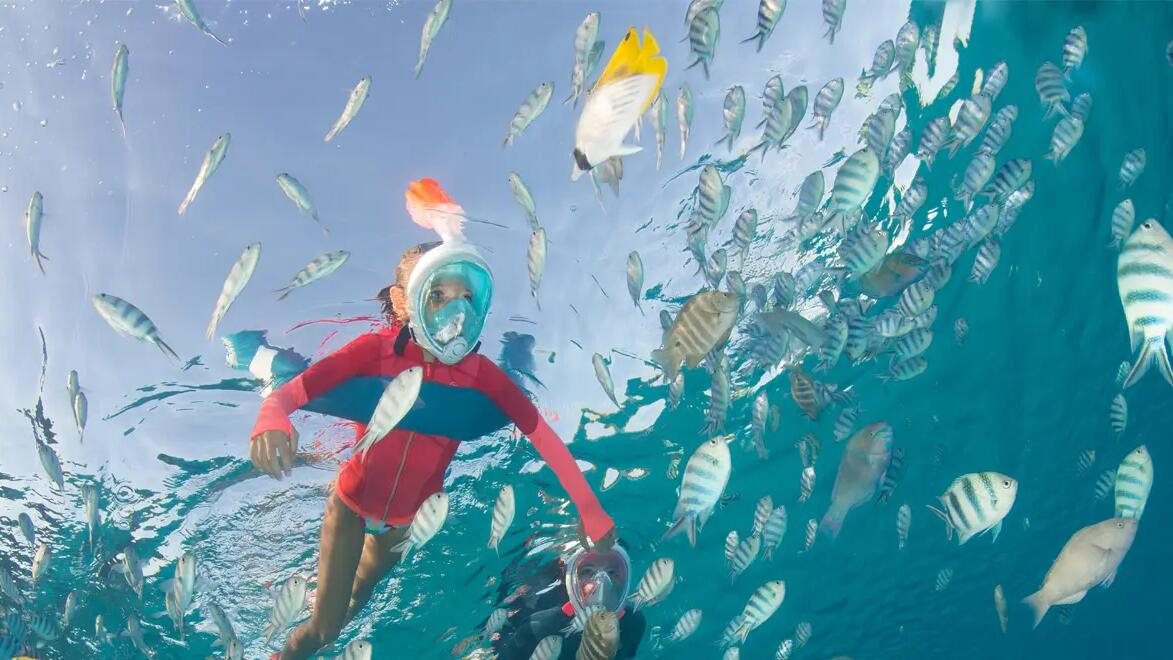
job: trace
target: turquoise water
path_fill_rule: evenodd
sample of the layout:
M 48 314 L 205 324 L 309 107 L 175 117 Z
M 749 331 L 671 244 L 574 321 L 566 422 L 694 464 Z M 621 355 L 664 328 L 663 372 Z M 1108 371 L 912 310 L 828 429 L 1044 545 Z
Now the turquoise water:
M 0 559 L 35 613 L 59 617 L 68 591 L 81 596 L 70 630 L 35 651 L 39 657 L 136 657 L 127 640 L 99 647 L 92 626 L 98 613 L 117 631 L 131 613 L 143 618 L 147 644 L 163 659 L 210 656 L 215 633 L 204 610 L 189 612 L 186 641 L 180 644 L 165 616 L 162 583 L 183 551 L 195 553 L 204 580 L 195 603 L 218 602 L 253 658 L 268 656 L 261 637 L 274 583 L 315 573 L 321 514 L 347 431 L 318 416 L 294 417 L 309 450 L 286 481 L 263 479 L 247 462 L 246 440 L 259 402 L 255 382 L 224 365 L 222 348 L 202 333 L 225 273 L 244 245 L 259 239 L 265 250 L 253 281 L 219 327 L 222 333 L 267 327 L 271 343 L 318 357 L 367 329 L 367 323 L 298 325 L 301 321 L 373 315 L 398 253 L 429 235 L 406 220 L 400 195 L 410 180 L 432 175 L 471 213 L 512 227 L 470 226 L 498 276 L 497 300 L 483 349 L 496 358 L 505 331 L 534 334 L 537 346 L 535 399 L 600 488 L 606 468 L 649 471 L 601 493 L 640 574 L 657 556 L 674 558 L 679 582 L 667 600 L 646 610 L 649 625 L 667 633 L 686 609 L 705 610 L 699 631 L 661 657 L 718 658 L 721 631 L 760 583 L 786 580 L 784 605 L 742 646 L 742 658 L 766 658 L 806 620 L 814 634 L 792 658 L 1166 657 L 1160 588 L 1173 580 L 1163 556 L 1168 497 L 1162 479 L 1171 417 L 1168 386 L 1153 372 L 1127 391 L 1128 428 L 1117 441 L 1107 419 L 1120 361 L 1132 359 L 1116 287 L 1108 217 L 1126 194 L 1139 216 L 1167 223 L 1173 200 L 1172 69 L 1166 59 L 1173 9 L 1162 3 L 978 3 L 955 92 L 923 110 L 906 94 L 915 145 L 924 125 L 969 94 L 974 70 L 1007 61 L 1010 79 L 994 106 L 1018 104 L 1014 133 L 997 158 L 1031 157 L 1036 193 L 1002 243 L 1001 261 L 986 285 L 965 282 L 975 250 L 965 251 L 941 291 L 926 373 L 907 382 L 880 383 L 886 360 L 840 365 L 815 379 L 851 389 L 863 410 L 860 422 L 887 421 L 907 454 L 904 479 L 887 505 L 865 505 L 849 516 L 839 537 L 804 552 L 803 526 L 826 511 L 842 447 L 831 439 L 835 408 L 812 424 L 791 400 L 785 375 L 763 387 L 782 413 L 767 462 L 735 443 L 727 497 L 691 549 L 681 538 L 662 543 L 680 482 L 667 474 L 702 442 L 709 376 L 702 368 L 687 373 L 686 397 L 675 411 L 662 409 L 666 389 L 645 359 L 660 341 L 658 310 L 673 310 L 705 284 L 688 255 L 681 213 L 697 173 L 674 174 L 707 157 L 724 159 L 733 202 L 708 245 L 722 246 L 740 209 L 754 205 L 764 218 L 743 273 L 750 284 L 810 261 L 833 259 L 833 241 L 794 255 L 777 243 L 801 179 L 842 147 L 854 152 L 858 125 L 898 83 L 894 74 L 857 100 L 853 84 L 875 49 L 908 19 L 940 20 L 941 3 L 851 2 L 833 47 L 824 40 L 818 3 L 793 1 L 761 54 L 735 42 L 752 33 L 756 2 L 727 0 L 710 80 L 688 64 L 683 2 L 456 3 L 418 81 L 412 78 L 420 28 L 432 3 L 322 4 L 300 18 L 295 3 L 200 3 L 201 11 L 226 48 L 152 5 L 32 3 L 3 8 L 0 143 L 6 244 L 0 435 Z M 505 433 L 463 446 L 445 484 L 454 504 L 446 529 L 389 578 L 339 642 L 369 638 L 378 657 L 463 657 L 485 643 L 471 638 L 522 578 L 521 558 L 552 559 L 546 539 L 570 539 L 575 520 L 549 470 L 537 470 L 526 443 Z M 651 127 L 643 123 L 644 153 L 628 158 L 618 196 L 567 178 L 576 112 L 559 103 L 568 91 L 574 28 L 591 10 L 600 11 L 608 53 L 627 25 L 646 25 L 659 36 L 670 67 L 664 90 L 671 103 L 682 81 L 695 91 L 695 121 L 683 161 L 672 110 L 662 170 L 655 170 Z M 1094 480 L 1143 442 L 1158 474 L 1140 532 L 1114 583 L 1030 630 L 1029 614 L 1016 602 L 1035 589 L 1069 535 L 1112 514 L 1112 496 L 1093 502 Z M 773 73 L 814 93 L 831 77 L 844 76 L 847 90 L 822 144 L 803 127 L 782 152 L 734 160 L 757 142 L 761 90 Z M 958 548 L 926 509 L 955 476 L 994 469 L 1019 480 L 1019 495 L 996 544 L 983 536 Z M 1083 138 L 1058 169 L 1044 158 L 1056 119 L 1044 120 L 1033 82 L 1042 61 L 1061 62 L 1063 38 L 1075 24 L 1087 28 L 1089 53 L 1067 87 L 1095 98 Z M 758 558 L 730 588 L 721 549 L 730 529 L 748 534 L 756 501 L 765 494 L 789 509 L 789 529 L 773 561 Z M 97 291 L 123 296 L 148 312 L 182 363 L 113 333 L 88 304 Z M 533 191 L 551 246 L 538 309 L 529 293 L 525 262 L 528 227 L 504 179 L 517 170 Z M 727 351 L 736 379 L 726 431 L 747 437 L 760 369 L 750 363 L 745 341 L 748 310 Z M 271 294 L 310 258 L 337 248 L 353 252 L 339 273 L 276 302 Z M 531 88 L 554 79 L 554 103 L 510 148 L 499 147 L 509 119 Z M 938 157 L 912 239 L 973 156 L 974 147 Z M 208 146 L 225 130 L 234 136 L 228 157 L 184 216 L 174 214 Z M 721 103 L 730 84 L 746 86 L 748 114 L 734 154 L 710 147 L 721 135 Z M 518 517 L 498 555 L 484 549 L 493 499 L 505 482 L 518 491 Z M 327 239 L 281 195 L 272 177 L 287 170 L 311 190 L 331 233 Z M 44 277 L 27 256 L 22 215 L 32 190 L 45 194 Z M 116 41 L 131 49 L 124 140 L 110 105 L 109 74 Z M 105 566 L 131 538 L 147 568 L 143 603 Z M 792 443 L 811 431 L 823 441 L 813 497 L 797 504 L 801 463 Z M 329 145 L 321 142 L 358 78 L 372 75 L 371 98 L 353 123 Z M 36 587 L 29 582 L 33 551 L 15 522 L 26 511 L 54 557 Z M 63 384 L 69 369 L 77 369 L 90 405 L 84 443 L 79 442 Z M 643 316 L 627 298 L 623 264 L 635 248 L 647 271 Z M 79 488 L 99 482 L 104 523 L 90 550 Z M 1115 188 L 1122 155 L 1140 145 L 1148 152 L 1146 172 L 1125 194 Z M 589 356 L 608 353 L 622 408 L 617 412 L 595 380 Z M 66 488 L 53 487 L 38 462 L 34 434 L 61 455 Z M 896 549 L 895 509 L 908 502 L 914 514 L 907 548 Z M 1010 631 L 1000 633 L 991 596 L 1000 583 L 1010 604 Z M 880 217 L 889 181 L 882 177 L 866 210 Z M 1090 448 L 1097 462 L 1077 477 L 1078 455 Z M 951 328 L 959 317 L 968 321 L 968 339 L 959 345 Z M 934 587 L 942 568 L 954 570 L 946 590 Z M 813 300 L 797 307 L 817 320 L 821 310 Z M 647 638 L 639 657 L 655 655 Z

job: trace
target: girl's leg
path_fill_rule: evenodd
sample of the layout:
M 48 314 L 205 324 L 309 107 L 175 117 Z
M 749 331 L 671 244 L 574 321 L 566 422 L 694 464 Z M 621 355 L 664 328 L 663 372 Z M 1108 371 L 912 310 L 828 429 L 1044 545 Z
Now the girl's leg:
M 296 629 L 289 638 L 281 655 L 281 660 L 303 660 L 312 656 L 315 652 L 336 639 L 346 621 L 347 606 L 364 542 L 364 525 L 361 517 L 352 511 L 337 495 L 332 493 L 327 504 L 320 537 L 320 553 L 315 604 L 311 618 Z
M 369 600 L 375 588 L 389 570 L 397 564 L 401 557 L 401 553 L 392 552 L 391 548 L 407 538 L 409 530 L 407 526 L 399 528 L 393 528 L 384 534 L 367 536 L 361 559 L 355 577 L 346 621 L 350 620 L 359 613 Z

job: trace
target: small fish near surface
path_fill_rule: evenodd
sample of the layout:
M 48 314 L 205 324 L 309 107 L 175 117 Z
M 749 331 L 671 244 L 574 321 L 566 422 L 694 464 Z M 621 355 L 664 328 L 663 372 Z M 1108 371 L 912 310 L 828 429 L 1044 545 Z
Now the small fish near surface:
M 181 16 L 203 33 L 210 37 L 218 43 L 227 47 L 228 44 L 213 32 L 203 19 L 195 7 L 194 0 L 175 0 L 176 7 Z
M 350 252 L 343 250 L 326 253 L 314 259 L 295 274 L 288 285 L 276 291 L 279 295 L 278 300 L 283 300 L 295 290 L 326 277 L 340 268 L 350 258 Z
M 293 576 L 286 581 L 274 595 L 268 623 L 260 633 L 264 635 L 266 644 L 270 643 L 275 636 L 283 631 L 298 618 L 305 606 L 306 602 L 307 585 L 306 580 L 298 576 Z
M 527 96 L 510 122 L 503 143 L 503 147 L 509 147 L 523 133 L 534 120 L 544 112 L 552 97 L 554 89 L 554 81 L 546 81 L 541 83 Z
M 276 177 L 277 184 L 288 199 L 303 213 L 310 216 L 320 227 L 325 236 L 329 236 L 329 232 L 326 226 L 321 221 L 317 208 L 305 186 L 299 181 L 288 173 L 279 173 Z
M 973 536 L 991 531 L 995 542 L 1002 528 L 1002 521 L 1012 508 L 1016 498 L 1018 483 L 1012 478 L 998 472 L 981 472 L 962 475 L 956 479 L 939 499 L 942 509 L 928 505 L 929 509 L 945 522 L 947 539 L 951 541 L 954 531 L 958 533 L 959 545 L 963 545 Z
M 686 532 L 690 545 L 695 546 L 697 530 L 702 527 L 712 513 L 728 483 L 731 470 L 731 458 L 725 437 L 717 437 L 702 443 L 695 451 L 686 465 L 680 489 L 679 499 L 673 517 L 674 521 L 664 538 L 669 538 L 680 532 Z
M 882 421 L 865 427 L 855 434 L 847 444 L 841 459 L 833 491 L 831 504 L 820 524 L 820 529 L 832 538 L 837 537 L 848 512 L 873 498 L 881 480 L 889 465 L 892 450 L 893 434 L 892 427 Z
M 212 340 L 220 321 L 251 279 L 261 254 L 261 244 L 257 242 L 247 246 L 231 268 L 223 284 L 209 323 L 205 332 L 205 340 Z
M 421 73 L 432 43 L 447 20 L 453 0 L 438 0 L 425 20 L 421 33 L 418 61 L 414 70 L 414 76 L 418 79 Z
M 25 219 L 26 235 L 30 253 L 42 275 L 46 274 L 42 260 L 49 260 L 40 250 L 40 234 L 43 216 L 43 195 L 38 191 L 33 193 L 26 208 Z
M 1138 520 L 1129 518 L 1114 518 L 1080 529 L 1067 541 L 1044 578 L 1041 588 L 1021 601 L 1033 610 L 1035 628 L 1052 606 L 1073 604 L 1082 601 L 1089 590 L 1096 586 L 1110 587 L 1115 578 L 1118 568 L 1133 544 L 1138 526 Z
M 621 407 L 615 394 L 613 382 L 609 369 L 609 364 L 600 354 L 596 353 L 592 355 L 592 362 L 596 377 L 608 397 L 616 407 Z
M 324 142 L 330 142 L 348 126 L 364 105 L 367 98 L 372 80 L 370 76 L 364 76 L 356 85 L 351 92 L 343 111 L 334 124 L 324 137 Z
M 91 301 L 98 314 L 118 333 L 142 342 L 155 345 L 166 355 L 178 360 L 179 358 L 175 351 L 163 341 L 155 324 L 139 309 L 127 301 L 107 293 L 94 294 Z
M 446 521 L 449 510 L 449 497 L 446 492 L 440 491 L 428 497 L 416 512 L 410 525 L 408 538 L 392 548 L 392 552 L 401 554 L 404 560 L 412 549 L 419 549 L 434 537 L 440 530 Z
M 363 454 L 364 460 L 371 447 L 387 436 L 417 403 L 423 378 L 423 369 L 419 365 L 405 369 L 399 373 L 387 384 L 376 405 L 372 417 L 355 446 L 355 452 Z
M 227 132 L 218 137 L 203 159 L 196 178 L 188 192 L 178 208 L 178 214 L 183 215 L 211 176 L 218 169 L 225 158 L 231 141 L 231 134 Z
M 689 299 L 674 320 L 670 329 L 665 333 L 662 347 L 652 352 L 651 359 L 662 368 L 668 381 L 673 381 L 680 370 L 682 360 L 689 368 L 696 368 L 711 351 L 723 347 L 728 340 L 740 308 L 740 298 L 735 294 L 719 291 L 704 291 Z

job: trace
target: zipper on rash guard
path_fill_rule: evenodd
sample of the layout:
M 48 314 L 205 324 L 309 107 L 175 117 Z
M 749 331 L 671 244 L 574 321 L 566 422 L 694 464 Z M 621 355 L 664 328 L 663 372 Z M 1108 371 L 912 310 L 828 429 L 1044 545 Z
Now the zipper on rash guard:
M 410 432 L 406 441 L 404 450 L 403 450 L 400 464 L 396 473 L 391 491 L 386 501 L 382 519 L 386 520 L 391 504 L 397 491 L 401 476 L 405 466 L 408 454 L 415 436 L 415 432 Z

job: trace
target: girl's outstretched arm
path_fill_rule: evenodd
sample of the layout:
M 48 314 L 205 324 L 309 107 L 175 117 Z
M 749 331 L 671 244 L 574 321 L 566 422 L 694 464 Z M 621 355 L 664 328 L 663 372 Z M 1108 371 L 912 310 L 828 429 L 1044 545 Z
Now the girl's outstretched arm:
M 606 514 L 568 449 L 525 394 L 491 359 L 478 355 L 477 385 L 480 390 L 490 397 L 528 439 L 551 469 L 577 509 L 587 535 L 593 542 L 599 542 L 613 530 L 614 524 L 611 518 Z

